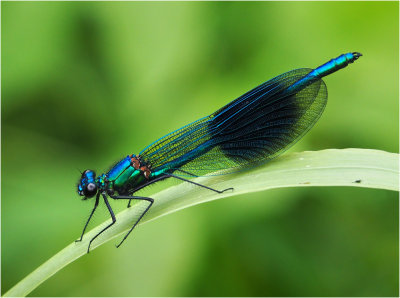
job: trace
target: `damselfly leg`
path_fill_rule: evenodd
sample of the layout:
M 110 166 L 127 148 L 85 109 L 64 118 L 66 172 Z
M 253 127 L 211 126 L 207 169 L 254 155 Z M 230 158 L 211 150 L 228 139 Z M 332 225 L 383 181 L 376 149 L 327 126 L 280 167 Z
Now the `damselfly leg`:
M 150 202 L 150 203 L 144 211 L 136 221 L 135 223 L 124 237 L 121 242 L 117 245 L 116 246 L 117 248 L 122 244 L 132 231 L 154 203 L 154 199 L 147 197 L 129 196 L 109 196 L 112 198 L 116 200 L 122 199 L 135 200 L 144 200 Z
M 99 203 L 99 199 L 100 193 L 99 192 L 96 196 L 96 199 L 94 207 L 85 225 L 80 238 L 81 239 L 75 240 L 75 242 L 79 242 L 82 241 L 83 236 L 88 225 Z
M 169 174 L 166 176 L 173 178 L 174 178 L 190 183 L 207 189 L 213 191 L 217 193 L 222 193 L 228 190 L 233 190 L 233 188 L 228 188 L 221 191 L 219 190 L 214 189 L 210 187 L 200 184 L 184 178 L 171 174 Z
M 104 201 L 108 209 L 111 216 L 112 222 L 104 228 L 90 240 L 87 251 L 88 254 L 90 249 L 91 244 L 98 236 L 109 228 L 114 224 L 115 224 L 116 220 L 115 215 L 108 201 L 107 196 L 105 193 L 102 193 L 102 195 L 104 199 Z

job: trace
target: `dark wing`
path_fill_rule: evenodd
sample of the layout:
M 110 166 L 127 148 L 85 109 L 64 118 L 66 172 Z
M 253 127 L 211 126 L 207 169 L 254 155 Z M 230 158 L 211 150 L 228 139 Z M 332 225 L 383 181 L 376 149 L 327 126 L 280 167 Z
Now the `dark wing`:
M 273 159 L 291 146 L 311 128 L 319 118 L 323 111 L 327 101 L 327 91 L 325 83 L 320 79 L 298 92 L 290 95 L 286 92 L 288 87 L 309 73 L 312 69 L 297 69 L 281 75 L 257 87 L 238 98 L 211 115 L 186 126 L 162 138 L 145 149 L 141 154 L 142 158 L 151 164 L 153 170 L 166 169 L 179 175 L 179 169 L 199 176 L 218 171 L 222 174 L 238 171 L 244 167 L 252 166 Z

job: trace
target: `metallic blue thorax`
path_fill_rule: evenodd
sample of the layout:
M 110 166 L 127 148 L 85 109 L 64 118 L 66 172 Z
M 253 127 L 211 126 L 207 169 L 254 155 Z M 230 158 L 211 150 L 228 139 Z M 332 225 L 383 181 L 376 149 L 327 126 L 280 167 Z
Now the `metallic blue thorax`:
M 128 155 L 127 157 L 118 162 L 115 166 L 113 166 L 111 170 L 107 173 L 107 176 L 110 181 L 114 181 L 126 170 L 130 167 L 131 159 Z
M 122 195 L 131 193 L 131 189 L 132 190 L 145 183 L 156 175 L 152 174 L 147 180 L 143 173 L 140 169 L 134 167 L 132 163 L 132 158 L 136 157 L 134 154 L 125 158 L 118 162 L 105 174 L 100 175 L 96 180 L 99 189 L 103 191 L 107 191 L 112 193 L 115 191 Z

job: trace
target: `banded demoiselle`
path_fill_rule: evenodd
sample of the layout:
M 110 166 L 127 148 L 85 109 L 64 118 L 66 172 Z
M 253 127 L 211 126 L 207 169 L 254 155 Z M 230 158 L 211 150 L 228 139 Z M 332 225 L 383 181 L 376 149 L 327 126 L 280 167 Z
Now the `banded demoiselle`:
M 362 54 L 354 52 L 341 55 L 314 69 L 303 68 L 290 71 L 276 77 L 260 85 L 236 99 L 212 114 L 187 125 L 161 138 L 148 146 L 137 155 L 131 154 L 114 165 L 111 170 L 97 177 L 94 171 L 88 170 L 83 172 L 78 185 L 78 194 L 86 199 L 95 197 L 95 204 L 78 241 L 82 240 L 84 233 L 102 197 L 110 213 L 112 222 L 89 241 L 88 252 L 91 244 L 98 236 L 113 225 L 116 221 L 114 213 L 108 201 L 108 197 L 117 200 L 129 200 L 128 208 L 132 200 L 143 200 L 149 202 L 147 207 L 118 245 L 120 246 L 151 207 L 154 202 L 153 198 L 132 195 L 137 191 L 159 181 L 169 178 L 179 179 L 218 193 L 229 190 L 217 190 L 190 180 L 187 178 L 202 176 L 215 172 L 226 174 L 234 172 L 272 160 L 295 143 L 314 125 L 321 115 L 327 103 L 327 88 L 322 78 L 345 67 L 359 58 Z

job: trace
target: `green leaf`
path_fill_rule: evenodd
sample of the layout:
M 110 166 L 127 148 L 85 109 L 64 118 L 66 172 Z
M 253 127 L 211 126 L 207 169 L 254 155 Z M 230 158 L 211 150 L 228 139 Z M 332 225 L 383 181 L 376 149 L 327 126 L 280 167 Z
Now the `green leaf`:
M 399 191 L 399 154 L 381 151 L 362 149 L 330 149 L 321 151 L 286 154 L 263 166 L 236 174 L 196 178 L 194 181 L 216 189 L 225 189 L 234 186 L 234 191 L 228 191 L 221 194 L 216 194 L 200 187 L 196 187 L 188 183 L 182 183 L 164 190 L 152 196 L 155 200 L 154 205 L 140 223 L 142 224 L 173 212 L 198 204 L 231 196 L 275 188 L 289 187 L 322 186 L 349 186 L 382 189 Z M 83 241 L 78 243 L 72 243 L 55 255 L 7 292 L 4 296 L 25 296 L 47 279 L 67 265 L 86 253 L 90 239 L 111 222 L 108 220 L 84 235 Z M 91 250 L 116 237 L 130 228 L 146 207 L 148 203 L 142 201 L 130 208 L 118 213 L 116 224 L 98 237 L 91 246 Z

